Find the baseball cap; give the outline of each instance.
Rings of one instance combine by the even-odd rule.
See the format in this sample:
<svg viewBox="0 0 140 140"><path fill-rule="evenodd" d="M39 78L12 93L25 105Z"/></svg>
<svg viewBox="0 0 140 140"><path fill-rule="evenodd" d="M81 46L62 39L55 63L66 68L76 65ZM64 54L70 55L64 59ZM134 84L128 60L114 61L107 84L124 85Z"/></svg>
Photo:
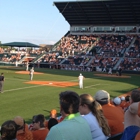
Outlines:
<svg viewBox="0 0 140 140"><path fill-rule="evenodd" d="M125 97L123 96L121 97L120 97L123 102L125 99Z"/></svg>
<svg viewBox="0 0 140 140"><path fill-rule="evenodd" d="M108 92L104 90L100 90L96 92L95 97L94 95L95 100L99 101L103 101L110 100L110 96Z"/></svg>
<svg viewBox="0 0 140 140"><path fill-rule="evenodd" d="M119 97L115 97L117 98L114 98L113 102L117 105L119 105L121 103L121 99Z"/></svg>

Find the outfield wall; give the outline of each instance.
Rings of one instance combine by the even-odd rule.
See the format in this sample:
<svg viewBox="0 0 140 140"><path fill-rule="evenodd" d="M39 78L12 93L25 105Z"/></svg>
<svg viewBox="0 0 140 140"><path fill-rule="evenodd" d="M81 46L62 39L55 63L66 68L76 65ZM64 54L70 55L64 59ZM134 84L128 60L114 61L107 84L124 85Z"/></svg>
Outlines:
<svg viewBox="0 0 140 140"><path fill-rule="evenodd" d="M53 69L59 69L62 67L59 65L49 64L45 63L41 63L39 66L39 67L38 66L38 64L34 63L30 63L29 67L32 68L30 67L46 68ZM132 71L128 70L130 71L124 70L122 71L122 75L123 73L128 74L140 74L140 71ZM15 66L15 64L4 63L0 63L0 66ZM24 67L26 66L24 64L21 64L17 66ZM96 67L93 67L92 71L96 71ZM118 71L116 70L111 71L114 73L115 73Z"/></svg>

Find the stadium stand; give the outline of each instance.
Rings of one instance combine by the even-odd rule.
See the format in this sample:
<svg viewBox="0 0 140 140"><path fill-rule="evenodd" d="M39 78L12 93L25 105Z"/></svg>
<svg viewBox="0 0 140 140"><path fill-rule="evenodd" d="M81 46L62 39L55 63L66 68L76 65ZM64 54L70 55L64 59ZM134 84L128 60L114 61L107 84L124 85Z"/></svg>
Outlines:
<svg viewBox="0 0 140 140"><path fill-rule="evenodd" d="M50 68L70 70L93 71L101 71L106 70L107 73L110 68L115 72L116 72L120 66L124 72L135 73L140 73L140 27L139 29L140 18L139 17L140 13L139 9L140 3L138 0L129 0L129 3L127 0L119 1L121 0L113 1L100 1L92 1L60 2L54 2L54 4L70 25L70 29L59 41L55 43L51 50L48 51L40 49L36 50L25 50L27 54L19 59L15 58L14 54L10 54L12 58L7 55L5 57L5 51L2 47L0 50L1 56L0 60L2 64L9 63L14 65L17 60L19 64L24 65L27 61L33 66L43 68Z"/></svg>

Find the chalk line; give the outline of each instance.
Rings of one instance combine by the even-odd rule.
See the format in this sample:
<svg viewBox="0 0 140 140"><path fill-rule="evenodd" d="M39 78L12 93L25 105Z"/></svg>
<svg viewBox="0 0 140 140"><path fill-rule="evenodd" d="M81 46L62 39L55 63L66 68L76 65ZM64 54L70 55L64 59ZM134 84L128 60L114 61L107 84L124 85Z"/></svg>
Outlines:
<svg viewBox="0 0 140 140"><path fill-rule="evenodd" d="M42 85L30 86L21 88L17 88L8 90L4 90L4 94L6 92L19 90L23 89L27 89L35 87L39 87L48 85L50 84L44 84Z"/></svg>

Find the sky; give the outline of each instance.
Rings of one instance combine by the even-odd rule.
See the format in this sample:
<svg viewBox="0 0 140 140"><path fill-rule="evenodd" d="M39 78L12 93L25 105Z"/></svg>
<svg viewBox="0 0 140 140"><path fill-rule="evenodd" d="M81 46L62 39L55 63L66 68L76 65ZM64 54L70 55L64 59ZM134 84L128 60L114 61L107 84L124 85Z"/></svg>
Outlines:
<svg viewBox="0 0 140 140"><path fill-rule="evenodd" d="M68 23L59 11L56 6L53 5L53 2L72 1L77 1L75 0L0 0L0 39L1 43L18 42L28 42L33 43L38 45L41 44L53 44L57 42L59 40L69 31L70 27L69 23Z"/></svg>

